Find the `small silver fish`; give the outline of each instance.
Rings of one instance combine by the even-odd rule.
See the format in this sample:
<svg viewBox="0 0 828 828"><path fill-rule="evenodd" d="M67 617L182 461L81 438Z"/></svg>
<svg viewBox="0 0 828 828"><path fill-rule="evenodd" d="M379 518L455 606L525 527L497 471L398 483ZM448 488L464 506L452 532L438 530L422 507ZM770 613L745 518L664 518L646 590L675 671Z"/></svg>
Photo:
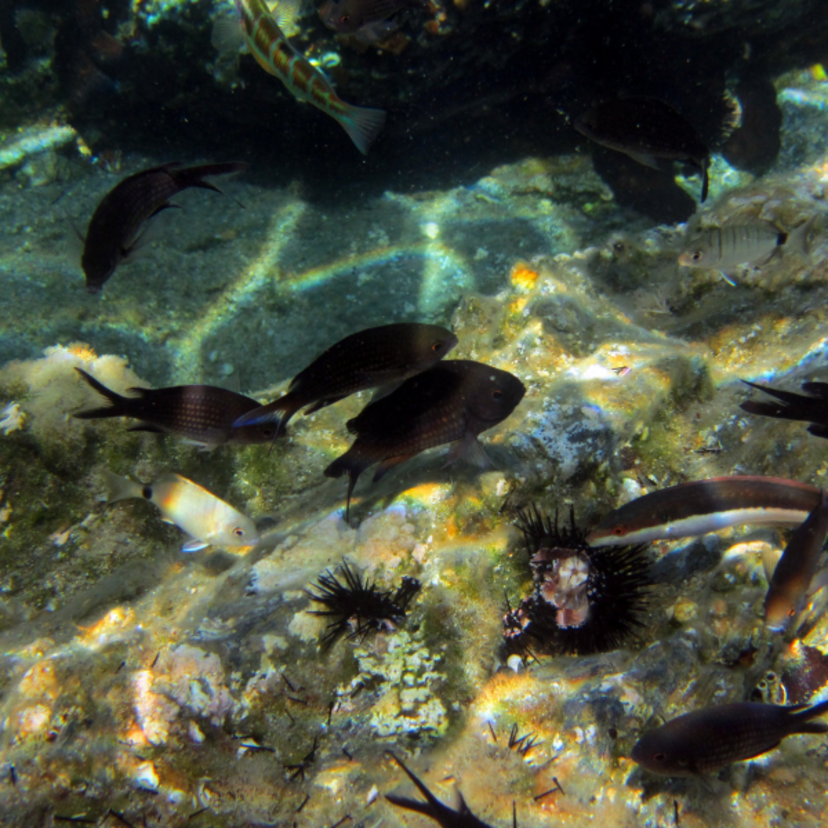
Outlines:
<svg viewBox="0 0 828 828"><path fill-rule="evenodd" d="M257 544L261 539L253 521L230 505L194 482L178 474L173 473L162 477L150 484L140 484L105 470L104 475L108 493L108 503L131 498L150 500L161 512L164 520L174 524L195 539L182 546L183 552L194 552L211 545L232 549Z"/></svg>
<svg viewBox="0 0 828 828"><path fill-rule="evenodd" d="M728 276L742 266L760 266L766 264L776 255L781 255L783 250L792 250L801 254L808 254L808 236L814 219L810 219L790 233L782 232L772 224L760 221L741 224L732 224L699 233L689 239L687 247L677 259L680 265L696 268L717 269Z"/></svg>

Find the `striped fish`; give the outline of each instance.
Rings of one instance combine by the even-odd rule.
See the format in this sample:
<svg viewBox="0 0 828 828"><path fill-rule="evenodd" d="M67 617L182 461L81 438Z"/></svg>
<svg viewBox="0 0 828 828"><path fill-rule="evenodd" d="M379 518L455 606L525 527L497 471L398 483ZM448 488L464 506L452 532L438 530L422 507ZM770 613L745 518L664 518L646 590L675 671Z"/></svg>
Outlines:
<svg viewBox="0 0 828 828"><path fill-rule="evenodd" d="M729 224L700 233L690 238L688 246L678 259L679 264L690 267L717 269L727 274L737 269L739 265L760 266L765 264L775 255L781 254L783 249L792 249L801 254L808 254L808 236L814 221L810 219L789 234L781 231L770 223L759 221L742 224Z"/></svg>
<svg viewBox="0 0 828 828"><path fill-rule="evenodd" d="M289 43L280 25L287 27L297 16L297 5L295 0L278 4L275 16L271 14L264 0L234 0L242 35L254 58L265 71L279 78L295 98L301 101L307 101L335 119L346 131L360 152L366 154L385 122L386 113L382 110L354 106L340 99L323 73L315 67ZM229 21L219 19L214 27L212 43L221 51L239 47L238 24L228 25Z"/></svg>

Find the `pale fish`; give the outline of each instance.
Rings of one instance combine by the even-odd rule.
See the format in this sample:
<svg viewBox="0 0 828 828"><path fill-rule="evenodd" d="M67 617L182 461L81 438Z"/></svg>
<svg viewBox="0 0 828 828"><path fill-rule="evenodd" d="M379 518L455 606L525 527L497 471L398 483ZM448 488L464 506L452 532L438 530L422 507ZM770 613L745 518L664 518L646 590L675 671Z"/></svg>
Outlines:
<svg viewBox="0 0 828 828"><path fill-rule="evenodd" d="M108 493L108 503L131 498L150 500L161 512L164 520L177 526L193 538L182 547L183 552L195 552L210 545L232 549L256 545L261 539L252 520L204 488L179 474L171 473L150 484L137 483L108 471L103 471Z"/></svg>
<svg viewBox="0 0 828 828"><path fill-rule="evenodd" d="M808 254L808 237L814 220L810 219L790 233L783 232L770 223L759 221L737 224L729 224L692 235L688 240L687 246L677 260L681 266L719 270L727 276L735 272L742 266L762 266L775 256L790 250L800 254Z"/></svg>

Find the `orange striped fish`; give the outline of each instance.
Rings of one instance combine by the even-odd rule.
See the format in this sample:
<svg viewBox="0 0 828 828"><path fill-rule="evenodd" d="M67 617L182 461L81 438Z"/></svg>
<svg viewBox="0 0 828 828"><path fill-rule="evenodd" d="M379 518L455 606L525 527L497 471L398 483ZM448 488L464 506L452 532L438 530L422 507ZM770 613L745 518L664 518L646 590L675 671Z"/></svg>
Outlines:
<svg viewBox="0 0 828 828"><path fill-rule="evenodd" d="M338 97L327 78L289 43L279 24L286 27L296 15L296 3L292 0L280 3L276 10L276 16L271 14L264 0L234 0L244 40L258 63L267 72L279 78L298 100L307 101L332 117L344 128L360 152L366 154L385 122L386 114L383 110L359 107L346 103ZM214 28L212 45L222 51L239 46L238 25L228 26L229 21L218 20Z"/></svg>

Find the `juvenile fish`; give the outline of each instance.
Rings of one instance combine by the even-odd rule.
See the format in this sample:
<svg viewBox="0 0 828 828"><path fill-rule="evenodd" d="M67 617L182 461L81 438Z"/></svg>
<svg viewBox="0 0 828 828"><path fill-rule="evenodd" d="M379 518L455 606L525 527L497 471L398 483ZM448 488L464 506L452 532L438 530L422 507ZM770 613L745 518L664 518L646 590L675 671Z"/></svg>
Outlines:
<svg viewBox="0 0 828 828"><path fill-rule="evenodd" d="M746 381L742 381L747 384L777 398L779 402L765 402L748 400L741 403L740 408L748 413L784 419L809 422L808 432L815 436L828 439L828 383L820 382L806 382L801 385L805 395L773 388Z"/></svg>
<svg viewBox="0 0 828 828"><path fill-rule="evenodd" d="M387 800L399 807L420 813L434 820L443 828L490 828L473 814L463 798L459 793L459 808L455 810L441 803L415 774L394 754L388 751L389 754L411 780L425 798L425 802L390 794L385 795Z"/></svg>
<svg viewBox="0 0 828 828"><path fill-rule="evenodd" d="M228 162L185 167L175 162L137 173L118 183L100 202L89 223L80 264L85 274L87 290L91 293L99 292L118 266L135 248L142 227L147 220L163 210L173 206L169 200L182 190L194 187L221 192L216 186L203 179L207 177L235 173L246 169L247 164L242 162Z"/></svg>
<svg viewBox="0 0 828 828"><path fill-rule="evenodd" d="M703 180L701 202L706 201L709 185L709 150L700 139L691 123L672 107L657 98L634 96L602 102L579 117L574 122L575 129L597 143L627 155L646 166L663 171L663 162L683 162L696 168L701 172Z"/></svg>
<svg viewBox="0 0 828 828"><path fill-rule="evenodd" d="M169 474L150 484L137 483L105 470L104 475L108 491L108 503L124 499L138 498L150 501L161 511L164 520L174 524L195 539L182 546L183 552L194 552L211 545L232 549L255 545L261 540L253 521L230 505L194 482L178 474Z"/></svg>
<svg viewBox="0 0 828 828"><path fill-rule="evenodd" d="M286 394L277 400L239 417L233 428L270 423L281 433L293 415L300 409L310 406L304 413L309 414L361 390L399 383L439 362L457 343L457 338L451 331L439 326L415 323L397 323L367 329L344 338L327 350L293 379Z"/></svg>
<svg viewBox="0 0 828 828"><path fill-rule="evenodd" d="M772 224L760 221L742 224L731 224L698 233L689 239L687 248L680 254L678 261L681 266L715 269L729 275L741 266L761 266L784 250L793 250L798 253L807 253L808 248L807 239L813 220L808 220L789 234L781 231Z"/></svg>
<svg viewBox="0 0 828 828"><path fill-rule="evenodd" d="M421 8L426 5L425 0L326 0L319 10L319 17L327 28L343 34L355 34L359 40L368 43L375 43L397 28L397 24L390 20L396 13L408 8Z"/></svg>
<svg viewBox="0 0 828 828"><path fill-rule="evenodd" d="M276 435L275 424L264 422L233 429L233 422L245 413L261 407L256 400L222 388L208 385L190 385L153 389L133 387L127 390L138 396L125 397L108 388L82 369L76 368L81 377L96 391L107 399L109 405L73 414L78 419L93 419L115 417L129 417L141 421L127 430L172 434L180 436L196 444L209 448L228 443L244 444L270 442Z"/></svg>
<svg viewBox="0 0 828 828"><path fill-rule="evenodd" d="M828 532L828 498L822 489L818 504L807 518L794 532L773 572L765 602L765 623L773 631L783 631L789 622L804 609L809 595L821 588L824 584L812 586Z"/></svg>
<svg viewBox="0 0 828 828"><path fill-rule="evenodd" d="M381 463L372 480L376 483L391 469L427 449L448 443L457 442L449 455L449 464L462 455L482 465L488 461L476 436L501 422L512 413L525 394L525 385L512 374L481 363L463 360L444 361L407 380L391 394L370 404L356 417L347 422L348 431L358 437L349 449L325 469L325 476L337 478L347 473L349 477L346 511L347 521L351 496L358 477L372 464Z"/></svg>
<svg viewBox="0 0 828 828"><path fill-rule="evenodd" d="M728 764L756 757L778 746L783 738L798 733L828 733L828 724L810 721L828 711L828 700L811 707L802 704L788 707L759 703L744 702L711 707L683 715L645 734L633 748L631 758L651 772L669 776L693 776L709 774Z"/></svg>
<svg viewBox="0 0 828 828"><path fill-rule="evenodd" d="M589 533L586 541L593 546L616 546L645 543L655 540L691 537L742 524L801 524L819 503L821 495L816 487L790 480L759 476L733 476L685 483L649 493L614 510Z"/></svg>
<svg viewBox="0 0 828 828"><path fill-rule="evenodd" d="M235 0L238 23L235 28L227 25L227 21L218 21L214 28L212 43L220 52L239 47L242 39L246 43L255 59L266 72L279 78L297 100L307 102L334 118L345 130L360 152L365 155L385 123L386 113L382 110L359 107L347 103L340 99L323 73L315 67L291 45L280 26L289 26L298 14L299 2L284 0L277 7L278 20L271 14L263 0ZM241 39L238 33L239 23L241 27Z"/></svg>

